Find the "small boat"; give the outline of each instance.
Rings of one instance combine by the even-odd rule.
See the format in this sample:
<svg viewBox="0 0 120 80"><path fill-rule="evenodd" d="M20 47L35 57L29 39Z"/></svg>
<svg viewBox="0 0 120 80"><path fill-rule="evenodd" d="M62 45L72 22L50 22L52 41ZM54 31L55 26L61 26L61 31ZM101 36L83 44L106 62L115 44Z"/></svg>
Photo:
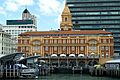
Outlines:
<svg viewBox="0 0 120 80"><path fill-rule="evenodd" d="M120 59L115 59L113 60L107 61L105 64L105 68L108 69L118 69L119 71L120 67Z"/></svg>
<svg viewBox="0 0 120 80"><path fill-rule="evenodd" d="M39 72L37 70L33 68L34 69L28 69L30 68L26 69L22 69L22 70L20 74L20 78L38 78L38 75L37 77L36 72Z"/></svg>

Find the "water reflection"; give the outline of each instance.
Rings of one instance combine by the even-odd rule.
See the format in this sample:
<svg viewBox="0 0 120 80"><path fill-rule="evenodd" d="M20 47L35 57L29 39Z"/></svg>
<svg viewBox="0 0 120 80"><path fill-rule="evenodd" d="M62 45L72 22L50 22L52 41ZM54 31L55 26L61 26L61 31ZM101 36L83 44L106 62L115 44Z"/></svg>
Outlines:
<svg viewBox="0 0 120 80"><path fill-rule="evenodd" d="M52 75L44 76L40 76L39 79L28 79L31 80L120 80L120 79L116 78L104 77L93 77L88 75L74 74L50 74ZM24 80L22 79L6 79L9 80ZM0 80L2 80L1 78ZM3 80L5 80L4 78ZM26 80L27 80L27 79L26 78Z"/></svg>

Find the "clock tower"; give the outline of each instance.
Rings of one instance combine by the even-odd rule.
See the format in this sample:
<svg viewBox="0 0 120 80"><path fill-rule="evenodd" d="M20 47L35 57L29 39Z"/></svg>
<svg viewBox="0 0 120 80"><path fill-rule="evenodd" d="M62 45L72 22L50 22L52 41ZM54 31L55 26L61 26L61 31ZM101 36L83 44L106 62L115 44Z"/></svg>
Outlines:
<svg viewBox="0 0 120 80"><path fill-rule="evenodd" d="M72 30L72 25L73 27L72 20L72 16L68 7L66 3L65 6L61 16L62 18L62 22L61 20L60 27L61 31L68 31Z"/></svg>

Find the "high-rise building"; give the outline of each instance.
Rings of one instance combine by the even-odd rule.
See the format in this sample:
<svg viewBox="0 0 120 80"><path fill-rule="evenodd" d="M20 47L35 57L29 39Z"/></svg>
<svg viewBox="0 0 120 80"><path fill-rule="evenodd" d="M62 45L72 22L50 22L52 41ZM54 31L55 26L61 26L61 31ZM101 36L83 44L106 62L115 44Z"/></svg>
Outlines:
<svg viewBox="0 0 120 80"><path fill-rule="evenodd" d="M3 25L0 25L0 57L5 55L8 54L13 53L17 51L16 48L15 39L10 36L12 35L10 35L7 33L6 33L3 31L1 26Z"/></svg>
<svg viewBox="0 0 120 80"><path fill-rule="evenodd" d="M26 32L35 31L37 31L36 21L36 17L30 14L30 12L26 9L25 9L22 14L22 20L8 20L7 19L6 24L7 25L3 26L3 30L7 33L11 34L12 36L12 37L16 38L17 41L17 39L19 34Z"/></svg>
<svg viewBox="0 0 120 80"><path fill-rule="evenodd" d="M116 53L120 53L120 37L119 39L120 33L120 0L66 0L66 3L69 7L72 15L73 29L76 30L100 30L104 29L104 30L112 32L114 37L114 50L115 48L114 52Z"/></svg>
<svg viewBox="0 0 120 80"><path fill-rule="evenodd" d="M37 25L36 16L31 14L30 13L27 9L25 9L22 14L22 20L33 20L33 24L36 25Z"/></svg>

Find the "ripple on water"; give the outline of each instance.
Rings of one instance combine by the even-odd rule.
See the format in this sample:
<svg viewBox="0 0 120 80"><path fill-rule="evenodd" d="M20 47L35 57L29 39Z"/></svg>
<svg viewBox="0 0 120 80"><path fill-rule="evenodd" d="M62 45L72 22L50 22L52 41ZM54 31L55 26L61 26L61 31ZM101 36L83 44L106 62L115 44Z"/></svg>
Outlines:
<svg viewBox="0 0 120 80"><path fill-rule="evenodd" d="M50 74L52 75L44 76L39 76L39 79L29 79L30 80L120 80L120 79L116 78L104 77L93 77L88 75L74 74ZM23 79L6 79L9 80L25 80ZM6 80L4 79L0 79L1 80ZM24 79L27 80L28 80L28 79Z"/></svg>
<svg viewBox="0 0 120 80"><path fill-rule="evenodd" d="M74 74L52 74L48 76L40 76L38 80L120 80L120 79L116 78L104 77L93 77L88 75Z"/></svg>

